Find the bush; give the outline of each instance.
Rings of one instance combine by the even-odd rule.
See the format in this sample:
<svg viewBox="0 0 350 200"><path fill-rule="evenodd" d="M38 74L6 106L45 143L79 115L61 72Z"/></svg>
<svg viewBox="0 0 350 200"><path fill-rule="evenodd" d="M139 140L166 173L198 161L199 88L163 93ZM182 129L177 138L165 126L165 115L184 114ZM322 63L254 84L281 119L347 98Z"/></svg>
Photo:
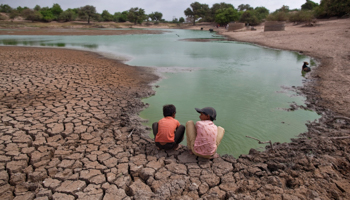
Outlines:
<svg viewBox="0 0 350 200"><path fill-rule="evenodd" d="M331 17L338 16L336 17L341 17L345 15L349 15L350 13L350 1L348 0L321 0L320 6L318 6L315 10L315 14L318 18Z"/></svg>
<svg viewBox="0 0 350 200"><path fill-rule="evenodd" d="M287 13L283 11L280 11L273 13L267 16L266 20L269 21L284 21L288 20L288 13Z"/></svg>
<svg viewBox="0 0 350 200"><path fill-rule="evenodd" d="M309 25L314 18L314 15L312 11L307 11L301 10L303 11L298 11L294 13L290 14L289 19L290 22L298 23L303 22L307 22Z"/></svg>

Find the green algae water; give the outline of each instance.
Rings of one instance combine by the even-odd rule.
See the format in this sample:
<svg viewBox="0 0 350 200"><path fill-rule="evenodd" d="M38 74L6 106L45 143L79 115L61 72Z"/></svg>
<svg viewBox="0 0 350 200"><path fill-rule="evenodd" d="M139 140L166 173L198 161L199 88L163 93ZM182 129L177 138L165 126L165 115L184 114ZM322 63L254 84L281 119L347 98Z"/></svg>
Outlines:
<svg viewBox="0 0 350 200"><path fill-rule="evenodd" d="M252 147L263 150L265 146L245 136L254 137L263 141L286 142L307 130L305 123L313 121L319 117L315 112L306 110L286 111L292 103L304 105L305 98L296 94L291 88L295 86L301 86L306 79L301 75L301 66L304 61L312 62L311 58L292 52L270 49L243 43L221 40L219 36L207 31L175 30L165 30L164 34L101 36L0 36L0 45L40 46L45 47L61 47L96 51L120 59L126 59L127 64L141 66L155 67L162 78L153 85L157 95L142 100L150 106L140 113L141 117L149 121L144 124L148 126L162 118L162 106L166 104L174 104L177 109L176 118L184 125L188 120L199 121L199 114L193 109L211 106L217 110L217 119L214 123L225 128L225 135L218 149L219 154L229 154L237 157L241 154L247 154ZM186 140L182 143L186 146Z"/></svg>

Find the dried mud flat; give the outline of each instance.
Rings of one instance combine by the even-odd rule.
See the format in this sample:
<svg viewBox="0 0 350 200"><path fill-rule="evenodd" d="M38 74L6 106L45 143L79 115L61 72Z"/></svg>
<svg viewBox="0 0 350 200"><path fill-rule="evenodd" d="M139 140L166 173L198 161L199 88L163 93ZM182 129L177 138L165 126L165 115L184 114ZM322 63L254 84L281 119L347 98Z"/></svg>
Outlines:
<svg viewBox="0 0 350 200"><path fill-rule="evenodd" d="M157 79L150 69L128 66L116 61L103 58L94 53L70 50L14 47L0 47L0 173L0 199L288 199L350 199L349 169L350 170L349 139L334 139L330 137L350 136L348 120L334 118L335 113L326 107L319 106L320 94L309 85L302 90L308 95L308 106L317 110L322 116L319 123L308 124L309 131L290 143L276 143L262 153L252 149L248 155L241 155L238 159L225 155L213 160L202 159L188 153L184 146L178 151L157 151L147 132L135 115L145 106L139 99L154 94L148 84Z"/></svg>

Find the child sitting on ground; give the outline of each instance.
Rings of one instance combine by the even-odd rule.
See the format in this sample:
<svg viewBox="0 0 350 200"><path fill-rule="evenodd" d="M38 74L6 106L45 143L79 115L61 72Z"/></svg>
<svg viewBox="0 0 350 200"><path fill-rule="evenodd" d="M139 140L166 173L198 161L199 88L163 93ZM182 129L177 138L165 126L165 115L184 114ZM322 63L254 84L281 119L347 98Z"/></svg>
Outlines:
<svg viewBox="0 0 350 200"><path fill-rule="evenodd" d="M181 147L180 143L183 139L185 130L185 127L179 123L179 121L175 119L176 109L175 105L170 104L168 105L164 105L163 108L163 114L164 118L152 124L153 133L155 138L155 142L158 149L163 149L168 150L172 149L176 150L180 148Z"/></svg>
<svg viewBox="0 0 350 200"><path fill-rule="evenodd" d="M194 108L200 115L199 117L201 121L199 121L194 125L193 121L187 121L186 126L187 146L190 152L200 157L206 158L210 159L220 157L216 152L219 145L223 137L225 131L221 126L217 127L213 122L216 118L216 110L211 107L206 107L202 109Z"/></svg>

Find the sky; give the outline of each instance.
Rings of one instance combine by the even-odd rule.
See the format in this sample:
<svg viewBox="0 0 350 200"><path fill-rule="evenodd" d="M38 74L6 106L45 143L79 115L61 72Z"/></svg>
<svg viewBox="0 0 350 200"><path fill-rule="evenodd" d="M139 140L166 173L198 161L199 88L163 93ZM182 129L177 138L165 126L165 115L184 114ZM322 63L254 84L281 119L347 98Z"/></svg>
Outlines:
<svg viewBox="0 0 350 200"><path fill-rule="evenodd" d="M82 0L84 1L78 0L0 0L0 4L7 4L13 8L17 8L19 6L33 8L37 5L44 7L52 7L53 3L58 3L64 11L69 8L77 8L82 7L86 5L91 5L95 7L98 13L102 13L103 9L109 11L109 13L114 14L116 12L120 12L128 10L133 7L138 7L144 9L146 14L149 14L153 12L161 12L163 15L163 19L170 21L174 18L185 17L184 12L195 0L190 1L186 0ZM266 8L271 12L274 12L275 10L280 8L284 5L289 6L290 9L300 9L302 4L306 3L306 0L270 0L268 1L258 0L198 0L197 1L202 4L208 4L210 8L213 4L218 3L224 2L228 4L232 4L236 8L242 4L248 4L253 8L262 6ZM314 2L319 4L321 0L313 0Z"/></svg>

